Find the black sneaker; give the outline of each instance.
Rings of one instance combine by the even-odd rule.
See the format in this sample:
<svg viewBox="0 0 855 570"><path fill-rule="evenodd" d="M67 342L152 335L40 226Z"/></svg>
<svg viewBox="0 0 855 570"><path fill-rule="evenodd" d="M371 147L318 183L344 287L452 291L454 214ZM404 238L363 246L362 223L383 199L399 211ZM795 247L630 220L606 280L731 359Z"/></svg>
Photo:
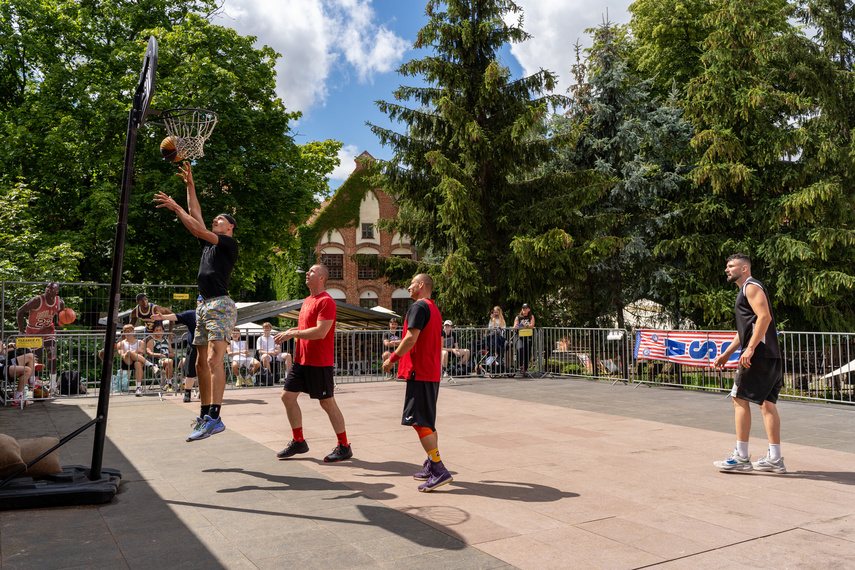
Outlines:
<svg viewBox="0 0 855 570"><path fill-rule="evenodd" d="M347 459L351 458L353 455L352 450L350 445L346 446L339 444L331 453L324 458L324 462L338 462Z"/></svg>
<svg viewBox="0 0 855 570"><path fill-rule="evenodd" d="M183 400L184 403L188 403L191 402L191 396L190 391L185 391L184 397Z"/></svg>
<svg viewBox="0 0 855 570"><path fill-rule="evenodd" d="M305 453L309 451L309 446L305 440L299 442L292 440L285 449L277 453L277 457L280 459L288 458L294 455L299 454Z"/></svg>

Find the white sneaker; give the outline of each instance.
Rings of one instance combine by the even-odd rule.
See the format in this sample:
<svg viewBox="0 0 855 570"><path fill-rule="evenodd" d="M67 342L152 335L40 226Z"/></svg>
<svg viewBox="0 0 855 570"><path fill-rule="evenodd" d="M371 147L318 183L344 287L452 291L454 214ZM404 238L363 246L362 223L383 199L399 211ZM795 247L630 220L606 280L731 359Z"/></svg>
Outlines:
<svg viewBox="0 0 855 570"><path fill-rule="evenodd" d="M771 460L767 451L767 456L758 460L757 462L753 463L753 468L759 471L779 473L786 473L787 471L783 461L783 456L782 456L775 460Z"/></svg>
<svg viewBox="0 0 855 570"><path fill-rule="evenodd" d="M714 462L714 465L723 471L752 471L753 467L752 463L750 460L750 455L746 458L739 455L735 448L734 451L723 461L718 461Z"/></svg>
<svg viewBox="0 0 855 570"><path fill-rule="evenodd" d="M156 375L160 372L160 369L158 365L157 364L153 364L152 367L153 374Z"/></svg>
<svg viewBox="0 0 855 570"><path fill-rule="evenodd" d="M136 388L135 395L138 396L138 397L143 395L143 391L141 386L139 386Z"/></svg>

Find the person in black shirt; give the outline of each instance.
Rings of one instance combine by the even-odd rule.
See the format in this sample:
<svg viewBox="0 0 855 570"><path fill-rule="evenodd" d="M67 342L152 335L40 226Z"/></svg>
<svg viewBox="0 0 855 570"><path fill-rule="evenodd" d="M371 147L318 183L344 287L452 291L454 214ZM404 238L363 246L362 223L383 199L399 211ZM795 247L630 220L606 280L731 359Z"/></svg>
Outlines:
<svg viewBox="0 0 855 570"><path fill-rule="evenodd" d="M735 305L737 332L729 346L712 362L714 367L722 368L737 349L742 348L732 396L734 406L737 444L732 454L722 461L713 462L715 466L724 471L750 471L754 469L767 472L786 473L780 449L780 419L776 405L779 393L783 385L782 360L774 318L768 293L762 284L751 276L751 262L749 256L739 253L728 257L725 271L728 282L736 284L739 289ZM769 444L769 450L766 456L753 464L747 451L751 425L751 411L750 406L752 402L760 406Z"/></svg>
<svg viewBox="0 0 855 570"><path fill-rule="evenodd" d="M202 250L197 282L202 301L197 307L197 328L193 343L197 346L197 367L200 395L202 402L200 415L187 442L203 439L225 430L220 414L225 385L225 375L223 357L229 345L229 339L236 322L236 307L228 292L229 279L238 256L238 245L233 236L236 225L234 218L228 214L219 214L213 219L211 231L206 228L196 194L190 163L185 161L181 166L179 175L186 183L188 211L184 211L171 197L159 191L154 198L158 208L165 207L174 212L189 231L199 239Z"/></svg>
<svg viewBox="0 0 855 570"><path fill-rule="evenodd" d="M188 404L191 400L191 394L196 381L197 374L196 369L197 349L193 342L196 328L196 310L192 309L176 314L165 314L155 313L155 319L162 320L184 324L187 328L187 352L183 362L184 388L185 392L183 401ZM196 301L197 306L203 301L200 295Z"/></svg>
<svg viewBox="0 0 855 570"><path fill-rule="evenodd" d="M526 303L524 303L519 314L515 317L514 328L518 330L518 335L516 343L519 369L522 376L528 377L528 369L532 348L532 330L535 326L535 316L531 313L530 306Z"/></svg>

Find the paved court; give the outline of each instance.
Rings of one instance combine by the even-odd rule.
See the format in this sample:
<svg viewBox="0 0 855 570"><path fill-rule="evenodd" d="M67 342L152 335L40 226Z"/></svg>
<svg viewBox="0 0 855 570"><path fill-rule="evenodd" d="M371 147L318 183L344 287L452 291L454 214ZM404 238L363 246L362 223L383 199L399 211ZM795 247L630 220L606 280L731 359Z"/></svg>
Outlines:
<svg viewBox="0 0 855 570"><path fill-rule="evenodd" d="M223 416L228 430L205 441L184 443L199 404L182 404L179 397L112 398L104 466L121 469L124 478L116 500L105 506L0 512L0 563L5 568L388 568L441 566L448 568L591 568L848 567L855 555L855 407L780 402L787 475L719 473L712 465L734 447L732 404L723 395L664 388L638 387L577 379L464 379L441 388L438 424L441 454L456 481L432 493L419 493L411 477L425 458L413 430L399 425L404 385L397 382L341 385L337 396L355 454L353 461L326 465L322 459L336 444L327 419L316 403L301 397L309 453L281 462L274 457L291 437L277 388L229 390ZM19 437L66 434L95 415L95 399L37 404L24 411L0 408L0 432ZM92 440L89 432L61 449L62 464L90 464ZM759 411L755 409L751 454L764 455L766 443Z"/></svg>

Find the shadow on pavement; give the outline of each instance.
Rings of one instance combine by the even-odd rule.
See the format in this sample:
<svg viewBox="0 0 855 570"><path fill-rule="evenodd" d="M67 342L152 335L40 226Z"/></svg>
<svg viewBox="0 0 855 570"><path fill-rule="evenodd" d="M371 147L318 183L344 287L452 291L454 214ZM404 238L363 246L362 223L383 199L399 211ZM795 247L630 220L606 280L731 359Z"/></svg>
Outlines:
<svg viewBox="0 0 855 570"><path fill-rule="evenodd" d="M7 567L54 568L75 566L112 567L119 565L158 567L198 566L213 569L222 567L219 561L170 508L108 437L104 449L104 467L121 470L122 480L113 502L95 506L32 509L0 512L0 565ZM88 422L91 418L77 406L45 402L26 407L25 412L9 407L0 407L0 432L19 439L49 436L62 438ZM60 465L80 464L88 467L91 463L94 429L90 428L59 449ZM157 528L156 532L140 531ZM164 542L160 537L170 537Z"/></svg>
<svg viewBox="0 0 855 570"><path fill-rule="evenodd" d="M294 513L286 513L191 502L167 500L168 504L221 511L263 515L293 519L302 519L317 522L335 523L358 526L376 527L417 544L426 547L448 550L462 550L467 546L463 541L463 537L448 527L437 528L437 521L380 506L364 505L356 505L365 520L351 520L342 518ZM430 526L415 532L412 523L407 524L408 519L416 519L416 522ZM458 515L455 520L468 520L469 514L461 511L465 517Z"/></svg>

